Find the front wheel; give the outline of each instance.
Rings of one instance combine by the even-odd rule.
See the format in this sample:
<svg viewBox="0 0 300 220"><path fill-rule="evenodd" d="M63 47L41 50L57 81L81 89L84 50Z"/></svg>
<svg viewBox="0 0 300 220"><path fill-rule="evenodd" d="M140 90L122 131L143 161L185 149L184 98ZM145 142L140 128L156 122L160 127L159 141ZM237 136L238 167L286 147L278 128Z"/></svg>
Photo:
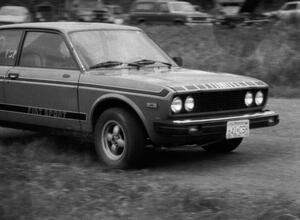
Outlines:
<svg viewBox="0 0 300 220"><path fill-rule="evenodd" d="M207 145L202 147L202 148L211 153L228 153L234 151L241 143L243 139L241 138L236 138L238 139L222 140L222 141Z"/></svg>
<svg viewBox="0 0 300 220"><path fill-rule="evenodd" d="M112 168L120 169L124 169L140 165L143 160L146 139L146 135L143 127L141 123L134 114L127 110L119 108L112 108L103 112L99 118L96 124L94 135L96 151L101 161L106 165Z"/></svg>

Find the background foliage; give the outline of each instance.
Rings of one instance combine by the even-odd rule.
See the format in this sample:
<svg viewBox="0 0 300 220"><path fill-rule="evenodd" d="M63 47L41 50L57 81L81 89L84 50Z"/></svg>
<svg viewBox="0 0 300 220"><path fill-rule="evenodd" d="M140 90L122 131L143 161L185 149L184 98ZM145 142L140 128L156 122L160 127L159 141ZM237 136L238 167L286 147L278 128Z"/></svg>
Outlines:
<svg viewBox="0 0 300 220"><path fill-rule="evenodd" d="M276 95L283 96L299 96L300 76L300 47L299 43L300 35L300 25L299 21L291 19L288 21L260 27L255 26L249 27L238 27L234 29L229 29L222 27L201 26L197 27L155 26L142 27L158 44L172 56L180 56L184 58L184 67L220 72L226 72L256 77L265 81L271 85L271 92Z"/></svg>

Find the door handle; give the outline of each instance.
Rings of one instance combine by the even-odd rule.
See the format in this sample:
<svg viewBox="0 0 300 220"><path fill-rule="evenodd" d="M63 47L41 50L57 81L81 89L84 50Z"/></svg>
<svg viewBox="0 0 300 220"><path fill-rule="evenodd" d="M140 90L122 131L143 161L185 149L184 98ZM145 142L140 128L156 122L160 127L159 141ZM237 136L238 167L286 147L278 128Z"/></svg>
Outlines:
<svg viewBox="0 0 300 220"><path fill-rule="evenodd" d="M8 76L8 78L14 80L18 78L19 78L19 73L9 73Z"/></svg>

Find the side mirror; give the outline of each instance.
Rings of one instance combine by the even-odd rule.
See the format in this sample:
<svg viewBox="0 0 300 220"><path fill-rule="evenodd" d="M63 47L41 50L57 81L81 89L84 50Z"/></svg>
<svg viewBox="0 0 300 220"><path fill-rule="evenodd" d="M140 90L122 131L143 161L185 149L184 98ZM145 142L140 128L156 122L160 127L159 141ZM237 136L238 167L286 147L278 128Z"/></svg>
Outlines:
<svg viewBox="0 0 300 220"><path fill-rule="evenodd" d="M178 66L182 67L183 65L183 61L182 57L173 57L173 59Z"/></svg>

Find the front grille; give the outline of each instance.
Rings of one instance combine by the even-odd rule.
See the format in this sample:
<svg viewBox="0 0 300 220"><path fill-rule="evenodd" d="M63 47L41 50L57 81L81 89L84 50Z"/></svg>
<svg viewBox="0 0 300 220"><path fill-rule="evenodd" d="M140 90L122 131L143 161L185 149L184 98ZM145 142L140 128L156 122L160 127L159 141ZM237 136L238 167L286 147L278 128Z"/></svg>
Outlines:
<svg viewBox="0 0 300 220"><path fill-rule="evenodd" d="M233 110L249 110L261 107L261 106L256 106L254 102L249 108L245 104L244 100L245 96L248 91L252 92L254 98L257 91L262 91L264 94L265 100L262 106L265 104L268 93L267 89L249 89L247 90L241 90L213 92L204 92L179 96L182 98L183 102L187 96L192 96L195 100L195 109L192 113L202 113L223 112ZM186 113L184 109L182 114Z"/></svg>

